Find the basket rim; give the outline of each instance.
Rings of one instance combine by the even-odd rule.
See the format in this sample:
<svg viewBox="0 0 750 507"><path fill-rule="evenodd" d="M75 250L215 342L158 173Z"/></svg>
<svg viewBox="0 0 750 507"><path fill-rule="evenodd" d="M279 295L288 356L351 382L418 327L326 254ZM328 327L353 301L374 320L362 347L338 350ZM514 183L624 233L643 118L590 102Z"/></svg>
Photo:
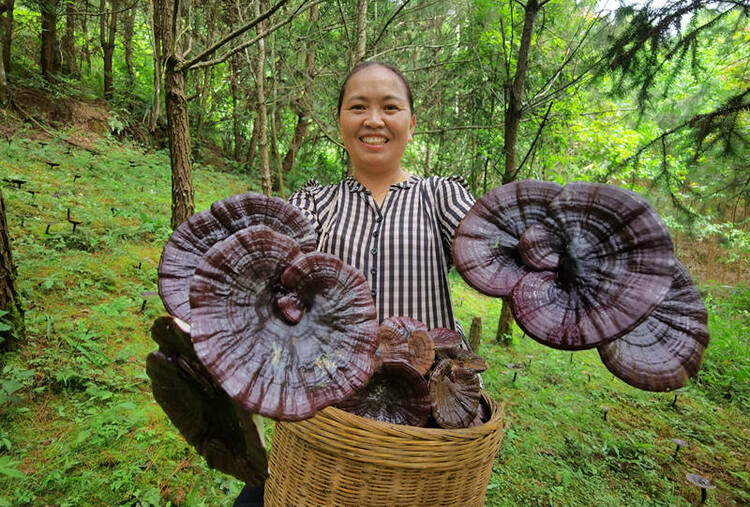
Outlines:
<svg viewBox="0 0 750 507"><path fill-rule="evenodd" d="M277 422L277 424L284 424L304 438L304 431L296 431L303 428L310 429L321 426L327 426L327 421L333 422L349 426L354 432L363 431L370 435L374 432L399 437L408 437L419 440L456 441L474 440L503 428L504 405L501 405L484 391L481 392L482 396L487 402L491 410L491 415L488 421L479 426L459 429L427 428L407 425L401 425L375 420L350 413L332 406L327 407L319 411L312 418L291 422Z"/></svg>

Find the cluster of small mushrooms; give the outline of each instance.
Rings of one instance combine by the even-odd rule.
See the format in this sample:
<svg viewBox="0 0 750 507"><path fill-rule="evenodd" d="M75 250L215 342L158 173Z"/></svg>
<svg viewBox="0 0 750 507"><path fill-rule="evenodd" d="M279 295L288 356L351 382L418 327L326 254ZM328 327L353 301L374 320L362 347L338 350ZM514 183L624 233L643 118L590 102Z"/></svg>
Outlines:
<svg viewBox="0 0 750 507"><path fill-rule="evenodd" d="M555 183L529 180L508 184L494 189L477 202L460 224L452 248L456 268L465 280L478 291L494 297L509 297L514 319L526 334L543 344L562 350L582 350L596 347L605 366L616 376L637 388L653 391L668 391L682 387L699 368L708 342L707 312L685 267L674 258L672 243L668 230L652 207L639 195L615 186L575 182L563 187Z"/></svg>
<svg viewBox="0 0 750 507"><path fill-rule="evenodd" d="M358 415L397 424L459 428L479 425L489 417L488 406L481 394L478 373L487 368L483 359L463 348L460 334L448 329L427 329L424 324L407 316L390 318L378 324L374 305L365 276L333 256L315 251L317 235L310 221L295 207L278 198L246 193L216 202L208 210L195 215L175 229L163 251L159 267L159 293L170 316L157 319L151 330L159 349L146 358L154 396L183 435L213 467L258 485L267 475L266 451L256 422L257 414L280 420L300 420L331 404ZM492 296L509 296L516 321L529 336L551 347L574 350L597 347L606 367L623 380L642 389L662 391L680 388L699 367L708 339L705 308L684 267L674 259L670 234L654 210L639 195L612 186L578 183L565 186L539 181L523 181L498 187L479 200L462 221L453 244L453 260L460 274L475 289Z"/></svg>

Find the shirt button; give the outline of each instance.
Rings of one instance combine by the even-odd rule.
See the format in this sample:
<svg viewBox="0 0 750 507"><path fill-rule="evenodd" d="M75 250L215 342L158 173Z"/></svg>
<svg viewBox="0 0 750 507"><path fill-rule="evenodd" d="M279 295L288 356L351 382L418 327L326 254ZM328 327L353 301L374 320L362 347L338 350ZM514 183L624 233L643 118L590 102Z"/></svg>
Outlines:
<svg viewBox="0 0 750 507"><path fill-rule="evenodd" d="M377 216L379 217L376 217L375 221L376 223L380 223L382 221L382 217L381 216Z"/></svg>
<svg viewBox="0 0 750 507"><path fill-rule="evenodd" d="M370 273L374 275L375 273L376 275L376 269L377 268L373 267L370 269Z"/></svg>
<svg viewBox="0 0 750 507"><path fill-rule="evenodd" d="M372 248L370 252L373 256L377 254L377 248Z"/></svg>
<svg viewBox="0 0 750 507"><path fill-rule="evenodd" d="M376 291L374 290L372 290L370 291L373 298L376 296Z"/></svg>
<svg viewBox="0 0 750 507"><path fill-rule="evenodd" d="M374 231L373 231L372 235L373 237L377 237L378 235L378 231L376 230Z"/></svg>

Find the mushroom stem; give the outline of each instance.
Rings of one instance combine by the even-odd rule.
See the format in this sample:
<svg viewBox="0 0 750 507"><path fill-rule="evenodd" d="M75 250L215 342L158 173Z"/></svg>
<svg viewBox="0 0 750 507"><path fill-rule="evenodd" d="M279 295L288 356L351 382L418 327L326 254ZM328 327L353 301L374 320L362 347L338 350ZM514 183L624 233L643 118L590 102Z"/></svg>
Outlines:
<svg viewBox="0 0 750 507"><path fill-rule="evenodd" d="M277 307L281 313L284 320L288 323L294 325L300 322L305 312L305 306L295 293L289 293L277 297L276 302Z"/></svg>
<svg viewBox="0 0 750 507"><path fill-rule="evenodd" d="M516 381L518 372L516 371L514 371L514 374L512 382L515 382Z"/></svg>
<svg viewBox="0 0 750 507"><path fill-rule="evenodd" d="M676 447L675 451L673 455L673 459L676 459L678 455L680 449L680 445L676 445Z"/></svg>
<svg viewBox="0 0 750 507"><path fill-rule="evenodd" d="M702 487L701 490L701 504L705 503L707 499L707 489Z"/></svg>
<svg viewBox="0 0 750 507"><path fill-rule="evenodd" d="M677 402L678 396L677 392L676 394L675 392L674 397L672 403L670 405L671 407L675 407Z"/></svg>

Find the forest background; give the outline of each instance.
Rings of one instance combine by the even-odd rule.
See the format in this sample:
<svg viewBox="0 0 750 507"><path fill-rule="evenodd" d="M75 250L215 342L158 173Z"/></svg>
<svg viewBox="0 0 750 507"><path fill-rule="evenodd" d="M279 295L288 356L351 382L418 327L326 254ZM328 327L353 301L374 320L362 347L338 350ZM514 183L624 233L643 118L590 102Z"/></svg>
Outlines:
<svg viewBox="0 0 750 507"><path fill-rule="evenodd" d="M452 281L457 314L467 329L478 316L483 324L481 350L492 366L486 381L492 396L507 403L507 433L488 488L487 504L686 504L701 497L684 478L689 471L710 476L719 487L709 499L723 504L750 503L750 360L747 341L750 330L750 129L750 5L741 1L602 2L459 0L281 0L274 1L0 0L0 178L0 372L0 505L161 504L230 504L241 484L206 467L153 402L142 359L156 347L147 336L151 321L164 311L155 293L157 259L173 227L218 199L249 190L286 197L311 178L331 184L347 173L346 160L337 133L335 113L339 83L354 64L366 60L387 60L403 70L415 93L416 134L406 153L405 167L418 175L464 175L477 198L500 184L522 179L603 182L629 188L649 198L671 230L677 256L693 275L709 310L712 338L701 373L678 396L639 392L614 379L589 351L570 355L544 348L523 336L499 302L474 293L455 275ZM673 455L674 437L689 440L688 451ZM512 364L528 364L518 381Z"/></svg>

